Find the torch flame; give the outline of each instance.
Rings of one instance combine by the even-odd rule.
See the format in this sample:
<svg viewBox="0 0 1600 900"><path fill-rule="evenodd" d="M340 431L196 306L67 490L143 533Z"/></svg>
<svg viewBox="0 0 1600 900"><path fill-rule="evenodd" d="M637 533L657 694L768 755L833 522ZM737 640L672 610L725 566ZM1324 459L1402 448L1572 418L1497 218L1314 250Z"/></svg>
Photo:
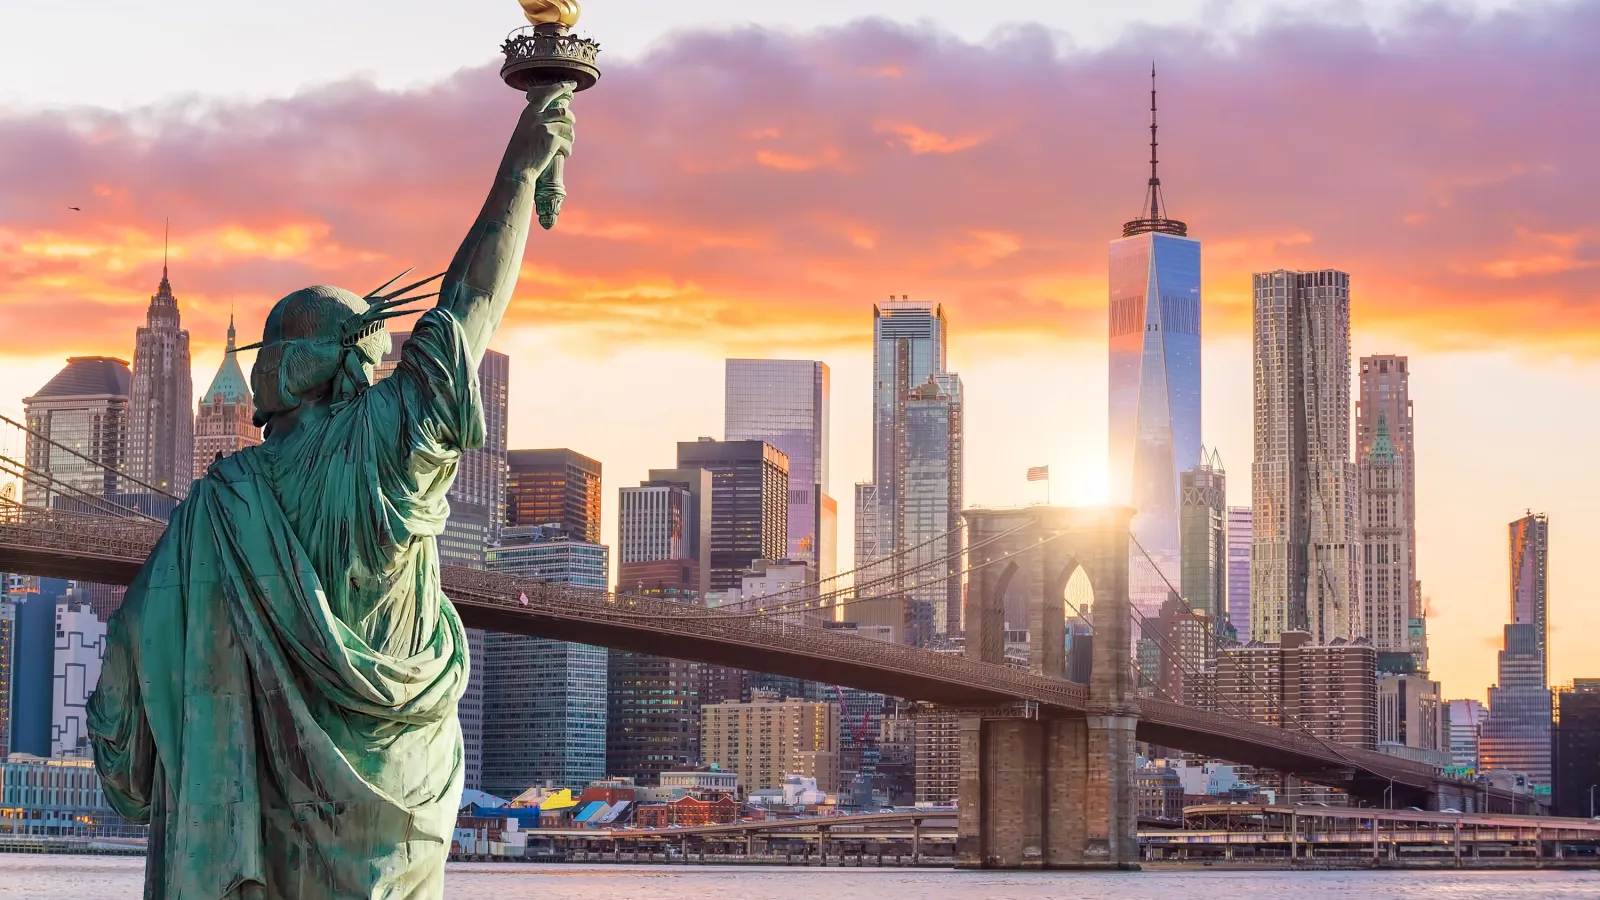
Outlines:
<svg viewBox="0 0 1600 900"><path fill-rule="evenodd" d="M566 28L574 27L579 20L581 9L578 0L519 0L529 22L535 25L546 24L558 24Z"/></svg>

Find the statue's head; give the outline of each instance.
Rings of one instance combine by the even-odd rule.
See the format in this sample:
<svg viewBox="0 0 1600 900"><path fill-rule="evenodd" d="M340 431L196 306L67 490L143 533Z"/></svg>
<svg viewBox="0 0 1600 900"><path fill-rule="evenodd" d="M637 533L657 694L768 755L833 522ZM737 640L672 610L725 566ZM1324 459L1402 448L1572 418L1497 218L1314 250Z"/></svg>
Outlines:
<svg viewBox="0 0 1600 900"><path fill-rule="evenodd" d="M365 297L339 287L319 285L301 289L277 301L266 320L261 343L240 349L259 349L251 374L256 426L265 426L274 415L294 410L306 399L325 397L335 403L352 399L371 384L376 366L393 345L383 321L407 313L391 309L435 294L404 296L411 290L441 276L435 276L389 294L382 294L397 278Z"/></svg>
<svg viewBox="0 0 1600 900"><path fill-rule="evenodd" d="M343 288L319 285L298 290L277 302L266 319L262 342L251 373L256 425L265 425L272 415L294 409L306 398L332 393L337 379L359 373L359 378L349 386L358 391L370 384L376 364L391 347L389 335L379 322L368 334L354 335L355 341L346 341L350 320L360 321L370 306L364 298Z"/></svg>

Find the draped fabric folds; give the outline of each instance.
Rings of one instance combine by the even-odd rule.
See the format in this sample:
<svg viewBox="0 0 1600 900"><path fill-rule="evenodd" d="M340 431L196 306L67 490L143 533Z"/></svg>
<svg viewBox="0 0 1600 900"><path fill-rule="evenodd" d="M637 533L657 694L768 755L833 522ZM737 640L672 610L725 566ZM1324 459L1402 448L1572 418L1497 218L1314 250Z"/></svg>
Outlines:
<svg viewBox="0 0 1600 900"><path fill-rule="evenodd" d="M394 375L342 405L307 405L295 427L213 465L184 501L111 622L101 681L89 704L89 727L106 795L121 815L152 824L145 893L148 900L430 900L441 897L443 871L462 787L463 755L456 705L468 678L467 645L459 619L440 588L435 541L450 513L445 497L461 450L482 445L484 428L474 362L450 313L434 309L419 320Z"/></svg>

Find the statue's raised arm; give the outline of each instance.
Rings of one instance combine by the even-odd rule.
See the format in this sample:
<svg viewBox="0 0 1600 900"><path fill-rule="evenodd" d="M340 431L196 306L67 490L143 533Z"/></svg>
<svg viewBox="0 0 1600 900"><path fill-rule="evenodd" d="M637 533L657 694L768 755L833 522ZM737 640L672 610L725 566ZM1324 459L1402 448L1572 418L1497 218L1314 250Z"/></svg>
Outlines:
<svg viewBox="0 0 1600 900"><path fill-rule="evenodd" d="M570 108L574 84L541 85L528 92L528 104L521 116L480 213L457 252L443 280L438 307L451 312L461 326L475 365L481 359L509 303L517 280L534 211L535 194L539 181L557 177L554 161L571 153L574 121Z"/></svg>

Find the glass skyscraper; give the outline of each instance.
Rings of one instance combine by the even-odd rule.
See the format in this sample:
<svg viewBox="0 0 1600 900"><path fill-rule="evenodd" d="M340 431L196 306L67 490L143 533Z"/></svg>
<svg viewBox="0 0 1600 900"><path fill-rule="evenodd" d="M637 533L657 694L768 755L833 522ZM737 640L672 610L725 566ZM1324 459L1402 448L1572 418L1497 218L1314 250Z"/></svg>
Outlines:
<svg viewBox="0 0 1600 900"><path fill-rule="evenodd" d="M933 303L901 299L874 306L873 462L877 504L876 538L881 552L886 554L901 546L900 533L901 496L897 488L904 463L904 403L907 396L932 376L947 372L946 345L948 324L941 306Z"/></svg>
<svg viewBox="0 0 1600 900"><path fill-rule="evenodd" d="M1123 237L1111 242L1109 256L1109 465L1112 501L1137 509L1131 528L1140 546L1130 549L1135 566L1146 565L1145 552L1173 587L1179 582L1181 475L1201 462L1201 244L1188 236L1186 223L1167 217L1156 167L1155 93L1152 88L1151 171L1142 217L1124 224ZM1147 595L1131 598L1146 616L1155 616L1167 591L1157 582Z"/></svg>
<svg viewBox="0 0 1600 900"><path fill-rule="evenodd" d="M1248 643L1252 638L1250 627L1251 608L1250 575L1253 534L1251 506L1227 508L1227 606L1229 619L1241 643Z"/></svg>
<svg viewBox="0 0 1600 900"><path fill-rule="evenodd" d="M832 576L837 568L835 503L829 495L829 436L830 370L824 362L804 360L728 359L726 365L725 437L726 441L763 440L789 456L789 487L787 520L788 558L812 563L822 578Z"/></svg>
<svg viewBox="0 0 1600 900"><path fill-rule="evenodd" d="M579 788L606 775L607 651L603 648L526 636L490 632L485 637L482 790L509 799L530 787L548 782L560 787ZM560 525L507 527L501 546L489 552L488 569L540 581L563 583L604 590L609 584L609 548L571 538Z"/></svg>
<svg viewBox="0 0 1600 900"><path fill-rule="evenodd" d="M908 394L903 406L905 459L901 504L901 549L920 548L901 561L903 569L945 558L942 566L915 574L908 596L911 605L907 615L911 643L922 646L941 642L960 634L962 619L961 509L963 494L963 414L961 380L955 374L936 374Z"/></svg>
<svg viewBox="0 0 1600 900"><path fill-rule="evenodd" d="M1215 633L1222 636L1231 630L1228 616L1226 518L1226 474L1218 454L1212 453L1205 461L1182 474L1181 541L1181 593L1194 612L1209 615Z"/></svg>
<svg viewBox="0 0 1600 900"><path fill-rule="evenodd" d="M1488 714L1482 723L1479 748L1481 770L1501 769L1525 775L1536 785L1550 785L1551 779L1552 694L1548 687L1536 627L1528 624L1509 624L1504 627L1504 643L1498 659L1498 683L1488 689Z"/></svg>
<svg viewBox="0 0 1600 900"><path fill-rule="evenodd" d="M1533 630L1545 678L1548 682L1550 671L1548 640L1548 555L1549 551L1548 516L1529 512L1524 517L1510 523L1511 623L1529 625Z"/></svg>
<svg viewBox="0 0 1600 900"><path fill-rule="evenodd" d="M951 572L959 572L960 516L963 503L963 451L961 381L947 366L948 322L940 305L901 298L874 306L873 484L857 486L857 583L951 554ZM855 603L849 617L863 625L890 627L899 643L924 643L954 636L960 631L960 576L956 574L928 585L921 573L909 597L890 584L878 598L867 594ZM862 570L863 562L896 554L926 544L913 558L896 556L894 563ZM874 501L869 509L859 508L865 498ZM931 539L953 531L940 541Z"/></svg>
<svg viewBox="0 0 1600 900"><path fill-rule="evenodd" d="M29 469L49 476L50 481L28 480L23 489L25 504L36 507L79 506L95 513L108 510L88 498L112 496L122 490L121 480L115 473L125 470L128 458L128 414L131 373L126 361L104 357L71 357L64 368L32 396L23 399L27 427L42 437L28 437L25 460Z"/></svg>

